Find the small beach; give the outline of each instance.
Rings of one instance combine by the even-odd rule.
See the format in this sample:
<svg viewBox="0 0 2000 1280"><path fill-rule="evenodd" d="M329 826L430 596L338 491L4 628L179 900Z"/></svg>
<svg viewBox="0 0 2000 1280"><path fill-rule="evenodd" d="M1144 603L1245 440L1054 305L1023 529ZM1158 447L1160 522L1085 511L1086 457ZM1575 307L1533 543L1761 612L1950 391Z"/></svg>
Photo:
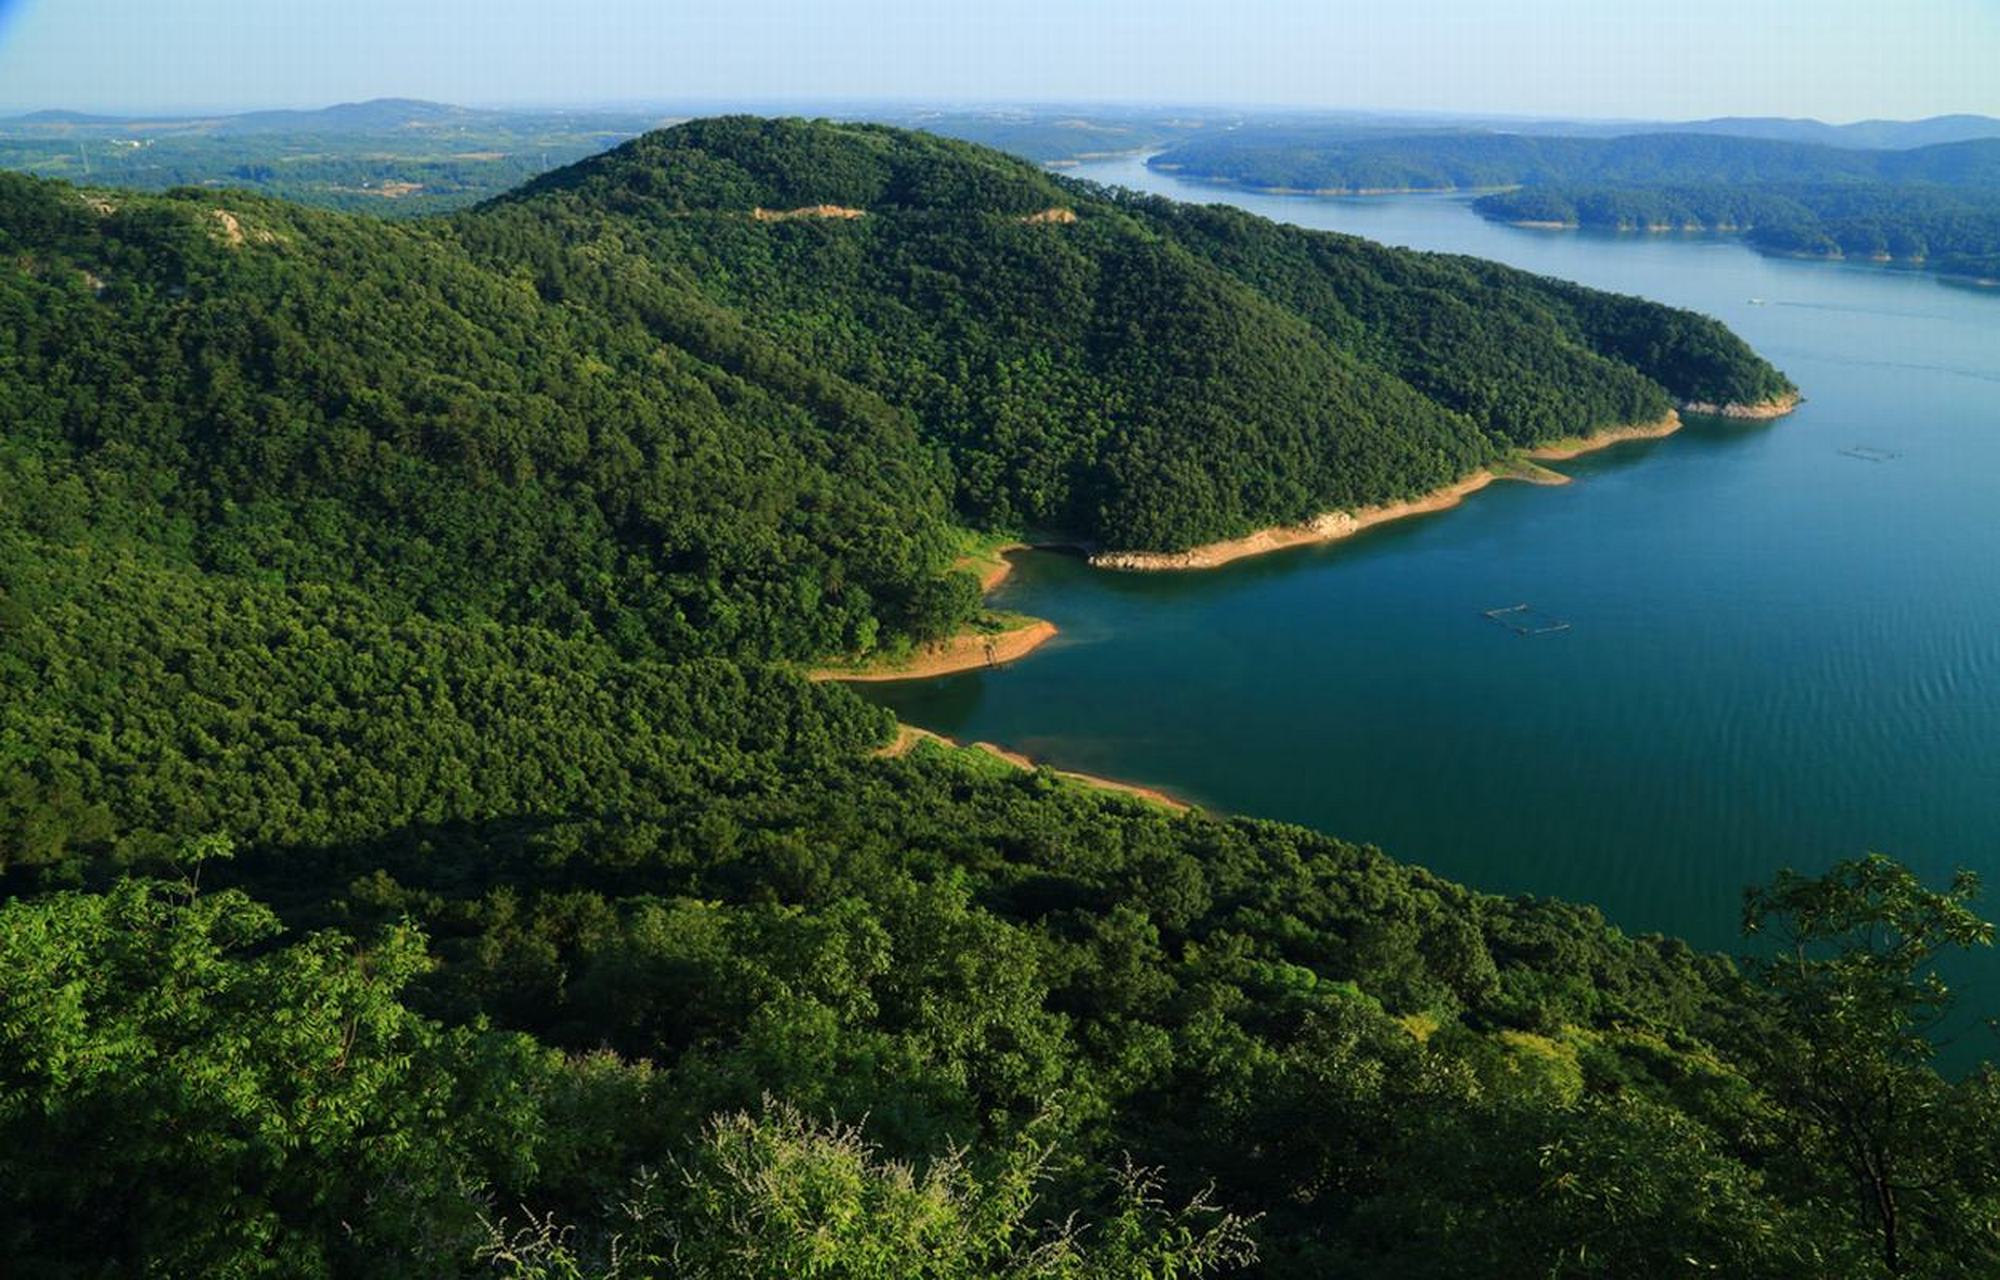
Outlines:
<svg viewBox="0 0 2000 1280"><path fill-rule="evenodd" d="M1014 629L989 632L968 630L920 648L906 661L848 668L824 668L811 672L811 679L851 682L876 682L929 678L1002 665L1019 659L1056 636L1058 628L1044 620L1032 620Z"/></svg>

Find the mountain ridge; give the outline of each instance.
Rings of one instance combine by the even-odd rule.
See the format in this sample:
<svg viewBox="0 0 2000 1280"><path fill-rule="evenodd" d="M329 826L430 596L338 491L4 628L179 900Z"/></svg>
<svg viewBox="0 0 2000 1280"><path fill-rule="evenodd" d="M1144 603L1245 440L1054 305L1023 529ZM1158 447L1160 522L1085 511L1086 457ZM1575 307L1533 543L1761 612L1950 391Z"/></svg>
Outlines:
<svg viewBox="0 0 2000 1280"><path fill-rule="evenodd" d="M1340 507L1414 496L1474 470L1499 441L1518 445L1661 416L1674 400L1762 400L1786 390L1781 379L1693 391L1694 383L1647 392L1633 363L1660 377L1707 377L1674 362L1691 349L1663 329L1649 346L1618 348L1610 363L1574 304L1585 293L1485 264L1385 250L1354 238L1301 231L1234 214L1107 192L986 151L877 126L720 118L658 133L535 180L473 215L568 225L622 219L621 245L656 263L698 261L712 239L752 246L714 214L825 203L869 211L826 243L850 246L831 258L818 258L819 238L757 240L756 253L775 251L757 294L688 276L725 309L859 307L840 330L920 346L949 299L1007 295L1026 308L1016 326L1064 339L1039 354L997 325L980 335L1019 360L1064 353L1054 376L1074 384L1152 374L1165 380L1139 402L1187 400L1181 376L1220 377L1212 350L1226 350L1251 329L1274 326L1259 350L1286 348L1322 364L1321 385L1383 387L1356 395L1412 396L1401 416L1460 462L1457 473L1429 472L1412 492L1298 477L1299 497L1220 517L1125 520L1132 483L1161 498L1156 460L1177 450L1131 442L1127 476L1111 494L1101 473L1049 478L1040 504L1008 491L973 494L974 510L1005 525L1055 527L1114 547L1144 546L1143 538L1191 544ZM1471 362L1497 324L1532 351L1540 343L1566 372L1523 365L1513 373L1525 400L1546 400L1545 417L1509 416L1479 388L1495 371L1434 376L1404 326L1437 325L1449 310L1463 350L1432 360ZM1004 474L1024 460L991 455L992 432L954 394L877 384L977 455L979 471ZM1195 319L1194 298L1242 318L1211 338L1181 341L1175 351L1205 353L1179 373L1156 366L1165 355L1133 334ZM952 236L988 246L984 262L1005 264L1006 279L953 266ZM1424 322L1395 303L1409 273L1432 278ZM1126 282L1141 277L1183 303L1132 311ZM804 135L843 140L838 157L803 162L794 151ZM928 273L947 294L934 305L900 287L910 273ZM1716 332L1703 360L1740 361L1744 350ZM884 358L854 350L844 373L874 378ZM1251 396L1238 417L1294 433ZM1627 302L1668 329L1698 321ZM1023 222L1054 207L1069 220L1040 228ZM829 299L828 262L839 262L841 298ZM1222 512L1238 510L1238 498L1211 492ZM1212 474L1231 471L1218 455L1199 465ZM1269 381L1283 387L1298 374L1272 371Z"/></svg>

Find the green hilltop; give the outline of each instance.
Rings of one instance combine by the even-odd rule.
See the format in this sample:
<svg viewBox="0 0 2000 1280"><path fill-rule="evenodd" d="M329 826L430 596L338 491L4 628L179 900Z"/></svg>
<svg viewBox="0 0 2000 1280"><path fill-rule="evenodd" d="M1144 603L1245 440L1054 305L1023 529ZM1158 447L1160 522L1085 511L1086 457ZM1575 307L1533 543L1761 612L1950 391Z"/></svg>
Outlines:
<svg viewBox="0 0 2000 1280"><path fill-rule="evenodd" d="M942 582L958 525L1003 532L1041 530L1113 548L1172 550L1334 510L1414 496L1457 479L1511 448L1660 417L1677 401L1763 400L1789 389L1785 380L1714 321L1466 260L1418 255L1070 184L989 150L882 128L729 118L657 133L542 179L475 213L392 225L232 194L100 195L9 176L5 193L17 364L10 449L53 465L138 519L182 518L185 549L201 566L351 583L410 608L600 631L643 651L807 658L946 631L973 607L963 587ZM758 217L825 204L864 216Z"/></svg>

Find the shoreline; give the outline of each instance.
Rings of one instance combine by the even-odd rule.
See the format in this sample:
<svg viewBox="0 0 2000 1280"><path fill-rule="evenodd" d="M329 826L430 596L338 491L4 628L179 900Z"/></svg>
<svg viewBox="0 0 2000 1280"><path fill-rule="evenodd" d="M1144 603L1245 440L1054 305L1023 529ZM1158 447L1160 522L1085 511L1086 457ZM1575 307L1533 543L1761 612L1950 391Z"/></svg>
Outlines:
<svg viewBox="0 0 2000 1280"><path fill-rule="evenodd" d="M1218 567L1242 559L1287 549L1342 540L1377 525L1411 516L1447 510L1499 479L1550 485L1567 484L1570 478L1542 468L1521 465L1521 460L1561 461L1632 440L1660 438L1679 430L1682 425L1678 412L1672 411L1655 422L1620 427L1528 449L1422 496L1347 512L1326 512L1302 524L1268 527L1237 538L1206 544L1179 552L1098 552L1087 557L1092 567L1143 572L1196 570Z"/></svg>
<svg viewBox="0 0 2000 1280"><path fill-rule="evenodd" d="M1164 808L1176 814L1198 811L1197 807L1158 789L1081 772L1061 769L1037 761L1026 755L983 741L966 744L944 735L898 721L896 740L873 753L878 757L895 758L908 754L921 742L933 742L950 749L982 752L1017 769L1028 772L1044 772L1095 789L1129 796Z"/></svg>
<svg viewBox="0 0 2000 1280"><path fill-rule="evenodd" d="M1499 480L1554 486L1569 484L1572 478L1538 464L1563 461L1632 441L1665 438L1684 427L1679 410L1670 410L1664 417L1524 449L1421 497L1344 512L1328 512L1301 525L1270 527L1236 538L1177 552L1085 552L1085 560L1094 568L1145 572L1204 569L1271 552L1341 540L1378 524L1454 508L1470 495ZM1031 620L1016 628L998 633L964 632L927 647L902 664L876 669L824 668L807 673L815 681L886 682L946 676L1005 664L1032 653L1057 635L1059 630L1047 620ZM1021 770L1045 772L1093 788L1132 796L1182 814L1196 807L1158 789L1050 766L987 741L968 744L898 721L896 740L874 754L887 757L902 756L925 740L956 749L980 751ZM999 545L962 565L979 572L982 594L990 593L1013 572L1012 552L1056 548L1057 544L1013 542ZM1796 394L1750 405L1683 403L1688 412L1738 419L1770 419L1791 412L1804 398Z"/></svg>
<svg viewBox="0 0 2000 1280"><path fill-rule="evenodd" d="M807 672L809 680L869 683L931 678L1004 665L1025 656L1055 637L1059 630L1047 620L1027 619L1018 626L998 632L964 631L918 649L908 660L894 665L816 668ZM1013 572L1012 553L1032 549L1031 544L1017 541L999 544L962 557L953 567L977 574L982 597L989 595Z"/></svg>
<svg viewBox="0 0 2000 1280"><path fill-rule="evenodd" d="M1706 224L1692 223L1654 223L1608 226L1594 223L1587 225L1579 221L1552 219L1509 219L1481 214L1490 221L1517 228L1545 230L1578 231L1587 229L1617 234L1704 234L1725 235L1743 234L1749 227L1731 223Z"/></svg>
<svg viewBox="0 0 2000 1280"><path fill-rule="evenodd" d="M1770 420L1785 416L1795 410L1803 401L1803 395L1796 390L1787 395L1748 404L1732 403L1722 404L1689 401L1680 403L1680 411L1704 416L1738 420Z"/></svg>
<svg viewBox="0 0 2000 1280"><path fill-rule="evenodd" d="M1023 657L1055 637L1059 631L1052 622L1037 619L1003 632L962 632L920 649L906 662L878 668L820 668L807 673L813 681L884 682L937 677L1004 665Z"/></svg>
<svg viewBox="0 0 2000 1280"><path fill-rule="evenodd" d="M1190 171L1177 164L1152 164L1149 157L1146 168L1194 183L1234 189L1257 195L1321 198L1354 198L1369 199L1398 196L1484 195L1516 191L1522 184L1365 187L1305 188L1263 184L1243 179Z"/></svg>
<svg viewBox="0 0 2000 1280"><path fill-rule="evenodd" d="M966 557L956 567L978 573L981 596L989 595L1003 583L1013 570L1014 566L1010 556L1015 552L1034 549L1030 543L1015 541L996 545L979 554Z"/></svg>
<svg viewBox="0 0 2000 1280"><path fill-rule="evenodd" d="M1441 511L1456 506L1466 497L1502 477L1492 469L1481 469L1447 486L1417 498L1362 509L1355 512L1327 512L1302 524L1271 526L1237 538L1206 544L1178 552L1117 551L1093 553L1086 558L1094 568L1142 572L1211 569L1242 559L1292 548L1341 540L1370 527L1408 516Z"/></svg>
<svg viewBox="0 0 2000 1280"><path fill-rule="evenodd" d="M1584 231L1616 235L1700 235L1746 237L1757 229L1755 224L1721 223L1654 223L1631 225L1612 225L1560 219L1519 219L1480 212L1479 216L1495 224L1525 230L1577 232ZM1762 255L1785 260L1819 263L1861 263L1875 266L1926 272L1941 280L1959 282L1982 288L2000 287L2000 278L1965 274L1931 266L1929 255L1880 252L1851 254L1836 250L1824 252L1767 247L1745 238L1745 246Z"/></svg>
<svg viewBox="0 0 2000 1280"><path fill-rule="evenodd" d="M1553 486L1569 484L1572 478L1538 464L1565 461L1627 442L1664 438L1683 428L1681 412L1738 420L1769 420L1791 413L1804 398L1795 392L1787 396L1752 404L1685 402L1656 421L1623 426L1522 449L1448 485L1415 498L1348 511L1325 512L1302 524L1270 526L1242 536L1175 552L1109 551L1079 548L1090 567L1114 571L1153 572L1209 569L1273 552L1343 540L1372 527L1400 519L1447 510L1498 480ZM807 673L815 681L884 682L941 677L1004 665L1031 654L1058 634L1058 628L1044 620L1033 620L1003 632L962 632L922 649L904 663L876 668L820 668ZM983 596L998 588L1013 571L1012 553L1025 550L1053 550L1065 545L1016 542L1000 544L962 562L960 566L977 572Z"/></svg>
<svg viewBox="0 0 2000 1280"><path fill-rule="evenodd" d="M1611 428L1586 436L1574 437L1534 447L1526 451L1525 456L1538 461L1564 461L1631 440L1663 438L1680 430L1684 424L1676 410L1653 422Z"/></svg>

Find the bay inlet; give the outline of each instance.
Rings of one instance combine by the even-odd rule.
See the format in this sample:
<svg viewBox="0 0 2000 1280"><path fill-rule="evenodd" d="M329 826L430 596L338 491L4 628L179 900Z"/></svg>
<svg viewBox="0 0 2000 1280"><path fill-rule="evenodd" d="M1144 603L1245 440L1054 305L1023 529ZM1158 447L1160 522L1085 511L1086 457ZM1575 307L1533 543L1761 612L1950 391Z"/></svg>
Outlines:
<svg viewBox="0 0 2000 1280"><path fill-rule="evenodd" d="M1149 784L1220 810L1299 822L1388 851L1485 891L1555 895L1600 906L1615 925L1733 950L1741 888L1788 864L1809 871L1874 848L1937 880L1959 864L2000 876L2000 297L1913 272L1767 258L1724 236L1604 236L1490 224L1453 197L1296 198L1201 186L1122 157L1078 166L1075 175L1425 250L1468 254L1701 311L1724 320L1801 386L1808 402L1777 422L1688 417L1686 429L1562 462L1574 484L1488 486L1451 509L1191 574L1119 573L1059 554L1023 553L994 603L1056 623L1058 638L1012 667L869 689L908 723L964 740L991 740L1057 767ZM1517 635L1481 614L1520 603L1571 624L1557 634ZM1972 1003L2000 1005L2000 963L1974 960Z"/></svg>

